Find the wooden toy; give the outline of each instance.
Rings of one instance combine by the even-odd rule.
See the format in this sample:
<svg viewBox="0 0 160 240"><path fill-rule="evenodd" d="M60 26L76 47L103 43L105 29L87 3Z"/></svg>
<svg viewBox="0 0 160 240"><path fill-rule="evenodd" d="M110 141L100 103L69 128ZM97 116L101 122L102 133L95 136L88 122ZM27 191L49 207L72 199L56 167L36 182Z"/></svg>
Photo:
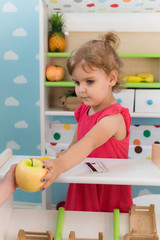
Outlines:
<svg viewBox="0 0 160 240"><path fill-rule="evenodd" d="M29 231L19 230L18 236L17 240L41 240L39 239L44 240L52 240L53 238L53 233L51 231L41 232L33 232Z"/></svg>
<svg viewBox="0 0 160 240"><path fill-rule="evenodd" d="M113 213L114 227L114 240L120 240L120 218L119 209L114 209Z"/></svg>
<svg viewBox="0 0 160 240"><path fill-rule="evenodd" d="M125 240L159 240L159 238L157 234L156 224L155 213L155 209L153 204L152 203L149 207L132 205L131 208L131 210L129 212L129 228L130 234L127 234L124 239Z"/></svg>
<svg viewBox="0 0 160 240"><path fill-rule="evenodd" d="M71 231L69 235L69 240L97 240L97 239L93 239L83 238L76 238L75 236L75 232L73 231ZM98 239L99 240L104 240L104 237L102 232L99 232L98 237Z"/></svg>

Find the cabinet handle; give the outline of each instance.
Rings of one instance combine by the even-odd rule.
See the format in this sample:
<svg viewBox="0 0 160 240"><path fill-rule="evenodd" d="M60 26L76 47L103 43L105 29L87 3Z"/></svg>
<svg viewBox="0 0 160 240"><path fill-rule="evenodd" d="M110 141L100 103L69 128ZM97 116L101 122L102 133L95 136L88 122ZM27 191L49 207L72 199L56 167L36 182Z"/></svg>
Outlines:
<svg viewBox="0 0 160 240"><path fill-rule="evenodd" d="M148 105L152 105L153 104L153 100L152 99L148 99L147 102Z"/></svg>
<svg viewBox="0 0 160 240"><path fill-rule="evenodd" d="M122 99L120 98L118 98L116 99L118 103L122 103Z"/></svg>

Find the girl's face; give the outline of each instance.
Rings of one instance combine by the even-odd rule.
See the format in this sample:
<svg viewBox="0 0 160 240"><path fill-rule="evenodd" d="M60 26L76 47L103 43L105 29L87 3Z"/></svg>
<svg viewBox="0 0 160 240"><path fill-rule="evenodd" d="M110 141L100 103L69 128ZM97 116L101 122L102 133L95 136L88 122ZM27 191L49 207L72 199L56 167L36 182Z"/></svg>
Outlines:
<svg viewBox="0 0 160 240"><path fill-rule="evenodd" d="M108 76L106 74L103 69L96 68L93 70L89 68L85 69L88 71L84 71L81 65L82 64L78 64L75 68L72 75L73 80L75 83L75 90L78 97L87 105L93 107L93 110L94 108L96 112L110 105L115 100L112 93L112 88L115 84L117 80L117 74L111 72Z"/></svg>

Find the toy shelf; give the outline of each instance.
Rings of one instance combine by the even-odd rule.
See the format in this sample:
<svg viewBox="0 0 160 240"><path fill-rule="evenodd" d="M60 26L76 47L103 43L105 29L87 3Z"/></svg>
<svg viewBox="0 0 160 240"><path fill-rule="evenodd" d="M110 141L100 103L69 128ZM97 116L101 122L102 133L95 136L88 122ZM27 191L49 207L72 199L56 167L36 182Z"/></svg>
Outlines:
<svg viewBox="0 0 160 240"><path fill-rule="evenodd" d="M137 88L144 89L148 89L146 88L150 89L152 88L153 89L160 88L160 82L146 83L148 82L141 82L139 83L126 83L125 86L127 88L135 88L133 89Z"/></svg>
<svg viewBox="0 0 160 240"><path fill-rule="evenodd" d="M69 57L70 56L70 52L46 52L46 57Z"/></svg>
<svg viewBox="0 0 160 240"><path fill-rule="evenodd" d="M61 107L55 107L53 108L49 108L45 110L45 116L74 116L74 111L63 110L65 109ZM160 117L159 113L142 113L132 112L130 113L131 117L136 118L158 118Z"/></svg>
<svg viewBox="0 0 160 240"><path fill-rule="evenodd" d="M145 58L160 58L160 53L137 53L133 52L135 53L119 53L119 56L122 57L127 57L131 58L129 57L138 58L136 57ZM69 57L71 53L69 52L46 52L46 56L49 57Z"/></svg>
<svg viewBox="0 0 160 240"><path fill-rule="evenodd" d="M44 86L49 87L74 87L75 85L76 84L72 81L63 81L65 80L61 81L55 82L47 81L44 83Z"/></svg>
<svg viewBox="0 0 160 240"><path fill-rule="evenodd" d="M160 88L160 82L156 82L150 83L143 82L139 83L126 83L124 86L127 88L142 88L140 89L146 88L144 89L150 88L148 89L152 88L153 89ZM44 86L47 87L75 87L75 83L72 81L62 80L64 81L53 82L49 81L45 81Z"/></svg>
<svg viewBox="0 0 160 240"><path fill-rule="evenodd" d="M160 170L151 160L139 159L126 159L92 158L89 159L90 162L101 162L105 165L109 172L105 173L90 172L85 163L85 162L89 162L87 158L76 166L61 175L56 181L60 183L85 183L89 184L93 183L102 184L109 184L132 185L156 186L160 186ZM29 158L34 156L16 155L12 155L4 165L0 169L0 179L3 179L5 174L10 168L12 164L19 163L21 160ZM35 156L33 157L37 158L40 156Z"/></svg>

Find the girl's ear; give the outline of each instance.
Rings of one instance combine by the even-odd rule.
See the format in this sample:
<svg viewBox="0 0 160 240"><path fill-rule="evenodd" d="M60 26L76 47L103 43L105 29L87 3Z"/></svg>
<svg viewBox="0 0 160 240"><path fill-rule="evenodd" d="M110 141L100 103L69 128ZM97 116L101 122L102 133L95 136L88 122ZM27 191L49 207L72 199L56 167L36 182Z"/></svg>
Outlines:
<svg viewBox="0 0 160 240"><path fill-rule="evenodd" d="M109 75L110 79L110 86L112 87L116 84L118 77L118 71L116 70L112 70Z"/></svg>

